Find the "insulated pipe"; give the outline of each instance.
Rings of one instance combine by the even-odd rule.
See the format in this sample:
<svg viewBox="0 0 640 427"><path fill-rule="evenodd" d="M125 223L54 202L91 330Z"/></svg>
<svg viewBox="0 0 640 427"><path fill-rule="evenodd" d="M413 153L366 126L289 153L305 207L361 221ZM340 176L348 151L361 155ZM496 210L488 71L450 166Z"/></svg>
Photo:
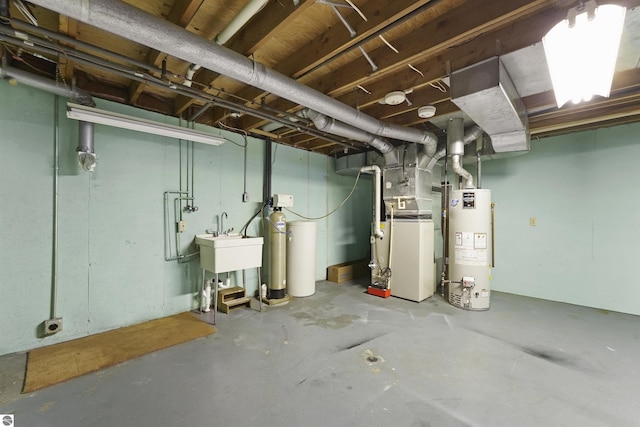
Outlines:
<svg viewBox="0 0 640 427"><path fill-rule="evenodd" d="M273 70L238 53L208 41L182 28L118 0L69 0L62 2L58 0L32 0L32 3L160 51L189 62L197 64L218 73L333 117L340 117L341 121L378 136L428 145L428 154L434 154L437 146L437 138L433 133L419 129L385 123Z"/></svg>
<svg viewBox="0 0 640 427"><path fill-rule="evenodd" d="M58 86L55 81L39 76L5 65L3 60L2 66L0 66L0 77L6 79L14 79L18 82L34 88L49 92L62 97L71 99L80 104L95 107L95 104L91 96L88 92L77 88L69 89L63 86Z"/></svg>
<svg viewBox="0 0 640 427"><path fill-rule="evenodd" d="M325 115L309 109L304 109L297 114L302 117L310 119L313 122L316 129L329 133L351 139L356 141L365 142L377 150L384 155L386 165L391 165L399 163L397 149L385 139L368 133L352 126L345 124Z"/></svg>
<svg viewBox="0 0 640 427"><path fill-rule="evenodd" d="M8 18L10 17L10 9L9 0L0 0L0 16Z"/></svg>
<svg viewBox="0 0 640 427"><path fill-rule="evenodd" d="M234 35L257 13L268 3L268 0L251 0L216 37L214 41L215 43L223 45ZM195 74L201 67L201 66L196 63L192 63L188 68L183 85L188 87L192 87L192 80Z"/></svg>
<svg viewBox="0 0 640 427"><path fill-rule="evenodd" d="M374 187L374 204L375 202L374 211L374 224L373 237L383 238L384 234L380 225L380 214L381 186L381 171L378 165L373 165L371 166L365 166L360 169L360 172L365 173L369 173L373 172L375 174Z"/></svg>

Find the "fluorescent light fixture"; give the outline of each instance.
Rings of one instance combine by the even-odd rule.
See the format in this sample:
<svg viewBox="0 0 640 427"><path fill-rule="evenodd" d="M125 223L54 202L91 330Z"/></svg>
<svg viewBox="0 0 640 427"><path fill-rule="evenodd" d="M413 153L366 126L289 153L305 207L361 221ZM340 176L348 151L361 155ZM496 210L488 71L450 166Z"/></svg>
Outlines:
<svg viewBox="0 0 640 427"><path fill-rule="evenodd" d="M595 95L609 97L619 47L626 9L620 6L612 5L597 6L594 0L589 0L585 4L569 10L567 19L556 24L542 39L558 107L562 107L569 100L575 102L588 101Z"/></svg>
<svg viewBox="0 0 640 427"><path fill-rule="evenodd" d="M94 108L72 103L67 103L67 118L125 129L190 141L213 145L219 145L224 142L224 138L203 132L181 127L128 116Z"/></svg>

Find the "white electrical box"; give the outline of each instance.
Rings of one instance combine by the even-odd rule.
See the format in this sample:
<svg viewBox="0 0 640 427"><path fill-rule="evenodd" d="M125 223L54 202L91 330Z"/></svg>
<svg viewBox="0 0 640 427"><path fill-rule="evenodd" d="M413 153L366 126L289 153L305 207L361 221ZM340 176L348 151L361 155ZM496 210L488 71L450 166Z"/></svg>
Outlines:
<svg viewBox="0 0 640 427"><path fill-rule="evenodd" d="M273 199L273 207L283 208L292 207L293 207L293 197L292 195L280 194L274 194Z"/></svg>

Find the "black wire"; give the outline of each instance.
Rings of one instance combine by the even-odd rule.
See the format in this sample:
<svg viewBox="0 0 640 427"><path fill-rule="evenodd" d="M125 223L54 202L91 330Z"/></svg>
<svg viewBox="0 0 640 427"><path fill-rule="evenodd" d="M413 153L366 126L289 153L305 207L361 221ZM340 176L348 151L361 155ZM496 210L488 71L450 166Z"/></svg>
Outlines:
<svg viewBox="0 0 640 427"><path fill-rule="evenodd" d="M266 206L270 203L270 200L266 200L264 204L261 207L247 222L240 230L240 234L244 236L242 237L247 237L246 232L247 227L248 227L253 220L257 217L257 215L261 213ZM243 235L243 231L244 229L244 233Z"/></svg>

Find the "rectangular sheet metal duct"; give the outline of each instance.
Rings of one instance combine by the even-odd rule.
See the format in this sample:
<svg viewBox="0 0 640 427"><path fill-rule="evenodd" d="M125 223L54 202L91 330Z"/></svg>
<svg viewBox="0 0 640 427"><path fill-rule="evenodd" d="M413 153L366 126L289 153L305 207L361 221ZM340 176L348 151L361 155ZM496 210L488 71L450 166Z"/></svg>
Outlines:
<svg viewBox="0 0 640 427"><path fill-rule="evenodd" d="M506 70L498 57L494 57L452 73L451 78L451 100L490 136L494 151L498 153L529 150L530 144L530 137L528 127L528 121L524 105Z"/></svg>

